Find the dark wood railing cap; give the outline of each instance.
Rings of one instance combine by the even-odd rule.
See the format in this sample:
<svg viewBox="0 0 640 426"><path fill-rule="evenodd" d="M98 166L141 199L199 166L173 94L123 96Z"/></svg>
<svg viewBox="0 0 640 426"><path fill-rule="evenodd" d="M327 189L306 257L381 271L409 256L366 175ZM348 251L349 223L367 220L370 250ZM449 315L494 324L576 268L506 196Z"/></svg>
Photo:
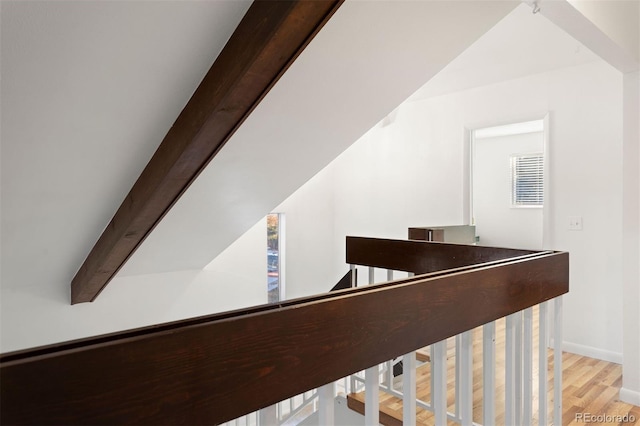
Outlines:
<svg viewBox="0 0 640 426"><path fill-rule="evenodd" d="M556 297L568 292L568 254L556 252L524 255L473 266L465 266L386 283L198 318L5 355L0 360L0 400L3 424L215 424L225 422L382 362Z"/></svg>

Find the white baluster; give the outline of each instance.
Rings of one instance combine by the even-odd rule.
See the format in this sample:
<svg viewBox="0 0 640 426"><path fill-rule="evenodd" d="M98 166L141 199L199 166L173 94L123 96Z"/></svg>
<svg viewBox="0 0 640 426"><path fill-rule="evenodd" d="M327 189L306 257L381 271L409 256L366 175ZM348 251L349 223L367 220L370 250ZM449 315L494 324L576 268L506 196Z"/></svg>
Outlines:
<svg viewBox="0 0 640 426"><path fill-rule="evenodd" d="M524 354L523 365L523 418L521 422L523 426L530 426L532 421L532 382L533 358L533 308L529 308L524 311L524 337L523 350Z"/></svg>
<svg viewBox="0 0 640 426"><path fill-rule="evenodd" d="M365 422L366 426L379 425L379 373L378 364L365 370Z"/></svg>
<svg viewBox="0 0 640 426"><path fill-rule="evenodd" d="M384 370L385 376L384 383L388 388L390 391L393 387L393 360L391 360L386 362L386 366L385 371Z"/></svg>
<svg viewBox="0 0 640 426"><path fill-rule="evenodd" d="M335 424L335 383L332 382L322 386L318 389L319 408L319 425L331 425Z"/></svg>
<svg viewBox="0 0 640 426"><path fill-rule="evenodd" d="M514 361L515 351L515 334L516 324L515 315L513 314L506 317L505 334L505 425L515 425L515 365Z"/></svg>
<svg viewBox="0 0 640 426"><path fill-rule="evenodd" d="M412 426L416 425L416 401L417 397L416 378L416 352L414 351L403 356L402 360L403 366L403 425L407 425Z"/></svg>
<svg viewBox="0 0 640 426"><path fill-rule="evenodd" d="M483 325L483 425L491 425L495 424L495 328L495 322L491 322Z"/></svg>
<svg viewBox="0 0 640 426"><path fill-rule="evenodd" d="M393 281L393 279L394 271L392 270L387 270L387 281Z"/></svg>
<svg viewBox="0 0 640 426"><path fill-rule="evenodd" d="M514 314L515 326L515 358L514 369L515 411L515 425L522 425L522 408L523 400L522 396L523 384L522 372L523 364L523 324L522 311L521 311Z"/></svg>
<svg viewBox="0 0 640 426"><path fill-rule="evenodd" d="M461 353L461 344L462 334L455 335L455 357L454 355L455 363L455 376L454 393L455 409L454 414L456 418L460 418L460 393Z"/></svg>
<svg viewBox="0 0 640 426"><path fill-rule="evenodd" d="M562 326L562 313L563 309L562 304L562 295L554 299L554 425L561 425L562 419L562 343L563 339Z"/></svg>
<svg viewBox="0 0 640 426"><path fill-rule="evenodd" d="M370 285L375 283L375 268L373 267L369 267L368 270L368 284Z"/></svg>
<svg viewBox="0 0 640 426"><path fill-rule="evenodd" d="M259 410L258 417L260 426L270 426L278 424L277 409L277 404Z"/></svg>
<svg viewBox="0 0 640 426"><path fill-rule="evenodd" d="M447 346L447 341L443 340L432 345L435 357L431 359L432 367L432 375L434 378L434 388L432 388L432 398L435 417L435 424L438 426L442 425L446 426L447 422L447 362L446 358Z"/></svg>
<svg viewBox="0 0 640 426"><path fill-rule="evenodd" d="M435 360L435 354L434 345L430 345L429 347L430 365L430 387L431 391L430 400L431 407L434 407L434 403L435 375L435 368L434 364Z"/></svg>
<svg viewBox="0 0 640 426"><path fill-rule="evenodd" d="M548 356L547 352L548 338L548 328L547 321L548 302L544 302L539 305L539 369L539 406L538 410L539 418L539 426L544 426L547 424L548 412L548 391L547 387L548 377Z"/></svg>
<svg viewBox="0 0 640 426"><path fill-rule="evenodd" d="M457 414L460 417L462 426L471 426L473 423L473 333L470 329L460 335L460 350L456 352L456 356L460 361L460 373L458 377L456 385L460 389L456 401Z"/></svg>

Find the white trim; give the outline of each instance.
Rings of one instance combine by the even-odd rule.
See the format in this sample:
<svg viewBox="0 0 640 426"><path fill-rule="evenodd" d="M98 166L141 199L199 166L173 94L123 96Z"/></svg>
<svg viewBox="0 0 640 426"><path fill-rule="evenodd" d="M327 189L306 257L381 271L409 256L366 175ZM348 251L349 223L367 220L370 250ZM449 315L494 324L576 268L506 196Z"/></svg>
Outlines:
<svg viewBox="0 0 640 426"><path fill-rule="evenodd" d="M543 145L543 182L545 183L543 186L543 200L545 201L543 204L543 214L542 249L550 249L553 245L552 237L553 233L552 221L553 219L550 206L551 205L550 200L552 199L551 186L551 171L550 156L551 152L550 145L550 119L548 112L543 118L543 125L544 129L543 134L544 138Z"/></svg>
<svg viewBox="0 0 640 426"><path fill-rule="evenodd" d="M619 399L623 402L638 406L640 406L640 391L636 391L622 387L619 393Z"/></svg>
<svg viewBox="0 0 640 426"><path fill-rule="evenodd" d="M464 133L463 158L463 223L465 224L474 225L473 221L472 202L473 198L472 187L472 178L473 172L472 168L473 164L472 158L473 158L472 146L473 135L472 137L473 130L465 126Z"/></svg>
<svg viewBox="0 0 640 426"><path fill-rule="evenodd" d="M640 226L640 126L637 119L640 114L640 71L623 75L623 160L622 167L623 173L622 196L623 207L622 222L622 285L622 332L623 338L622 351L624 355L623 364L623 388L630 392L636 392L635 405L640 405L640 398L636 397L640 389L640 265L638 261L640 254L640 240L638 230Z"/></svg>
<svg viewBox="0 0 640 426"><path fill-rule="evenodd" d="M598 348L579 344L565 341L563 343L563 351L573 353L580 355L615 363L622 364L623 358L622 353L610 351ZM553 348L553 338L549 345Z"/></svg>
<svg viewBox="0 0 640 426"><path fill-rule="evenodd" d="M542 209L545 207L542 205L522 205L512 204L511 203L510 208L515 209Z"/></svg>
<svg viewBox="0 0 640 426"><path fill-rule="evenodd" d="M474 130L474 138L477 140L496 137L516 135L530 133L542 132L544 124L543 120L539 119L525 122L521 122L478 129Z"/></svg>

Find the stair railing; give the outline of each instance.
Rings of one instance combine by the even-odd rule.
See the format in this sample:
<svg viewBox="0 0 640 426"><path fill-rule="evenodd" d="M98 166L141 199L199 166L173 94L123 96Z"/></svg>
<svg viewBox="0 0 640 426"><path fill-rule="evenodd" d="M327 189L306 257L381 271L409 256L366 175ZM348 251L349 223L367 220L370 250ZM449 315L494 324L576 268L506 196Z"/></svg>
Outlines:
<svg viewBox="0 0 640 426"><path fill-rule="evenodd" d="M225 423L224 426L257 426L261 425L278 426L282 425L286 426L295 424L314 413L318 411L318 389L313 389L304 393L279 402L274 405ZM329 292L346 289L353 287L355 271L350 269L331 289ZM333 386L320 388L324 392L323 397L328 397L328 392L335 397L336 388ZM337 390L346 395L351 391L347 388L345 378L341 389L339 385Z"/></svg>
<svg viewBox="0 0 640 426"><path fill-rule="evenodd" d="M382 392L402 400L404 424L417 424L416 408L421 408L434 414L436 425L446 425L448 420L463 425L483 424L532 425L536 417L539 425L562 424L562 363L560 342L562 342L562 296L550 300L480 326L476 332L482 334L482 378L483 384L482 421L473 421L473 329L429 346L430 400L425 401L416 396L416 377L418 365L416 350L402 356L402 384L400 388L394 387L393 361L390 360L350 376L351 389L355 393L364 391L367 398L365 402L365 424L376 424L381 421L378 393ZM553 305L553 407L553 416L549 417L548 378L549 308ZM496 359L496 325L497 321L504 321L505 363L498 363ZM505 386L498 397L495 381L496 369L504 368ZM367 285L375 284L376 268L366 265ZM453 379L447 371L447 353L456 358ZM504 418L496 418L496 406L504 404ZM537 352L539 377L533 375L535 350ZM534 341L533 330L534 318L538 323L539 337ZM386 270L386 278L391 281L396 271ZM447 396L452 386L454 391L454 399L447 402ZM361 265L352 265L351 270L357 270ZM453 413L446 408L454 403ZM535 417L533 403L537 398ZM539 384L534 390L534 382ZM455 346L450 348L452 341Z"/></svg>
<svg viewBox="0 0 640 426"><path fill-rule="evenodd" d="M335 383L361 370L370 371L365 380L370 391L365 414L367 424L376 424L378 365L426 346L434 345L434 359L444 357L436 343L568 293L568 254L555 252L527 252L409 241L363 239L347 238L347 263L416 273L414 277L292 300L0 355L0 402L3 424L221 424L269 407L287 399L319 387L318 413L322 424L333 424ZM446 403L432 400L437 422L446 418ZM556 317L561 317L561 301L557 303ZM409 354L404 368L409 369L412 358ZM413 401L409 388L403 394Z"/></svg>

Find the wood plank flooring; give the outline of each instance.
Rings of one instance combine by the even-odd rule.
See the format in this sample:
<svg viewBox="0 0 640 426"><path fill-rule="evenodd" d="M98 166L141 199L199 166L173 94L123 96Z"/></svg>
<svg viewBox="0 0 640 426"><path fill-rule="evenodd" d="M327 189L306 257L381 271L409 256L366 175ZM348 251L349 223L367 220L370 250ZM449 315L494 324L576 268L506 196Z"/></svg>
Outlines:
<svg viewBox="0 0 640 426"><path fill-rule="evenodd" d="M635 418L635 421L625 423L615 422L592 422L588 424L607 424L640 425L640 407L620 402L618 396L622 381L622 367L617 364L563 352L563 425L580 425L585 424L584 418L589 414L594 416L605 415ZM496 321L496 425L504 425L504 381L505 346L504 319ZM482 424L482 327L473 330L473 421ZM402 425L402 400L380 391L381 423L389 426ZM447 362L448 400L448 412L455 412L455 395L454 391L455 375L455 344L453 338L448 340ZM537 346L538 334L538 313L536 308L534 312L533 389L533 424L538 425L538 350ZM417 368L417 397L424 401L430 401L430 363L425 363ZM547 424L553 424L552 402L553 392L553 351L548 349L548 400L549 414ZM348 395L349 407L364 414L364 392ZM433 413L418 407L417 414L418 425L434 425L435 421ZM396 378L395 389L402 390L401 376ZM448 425L457 425L450 420Z"/></svg>

